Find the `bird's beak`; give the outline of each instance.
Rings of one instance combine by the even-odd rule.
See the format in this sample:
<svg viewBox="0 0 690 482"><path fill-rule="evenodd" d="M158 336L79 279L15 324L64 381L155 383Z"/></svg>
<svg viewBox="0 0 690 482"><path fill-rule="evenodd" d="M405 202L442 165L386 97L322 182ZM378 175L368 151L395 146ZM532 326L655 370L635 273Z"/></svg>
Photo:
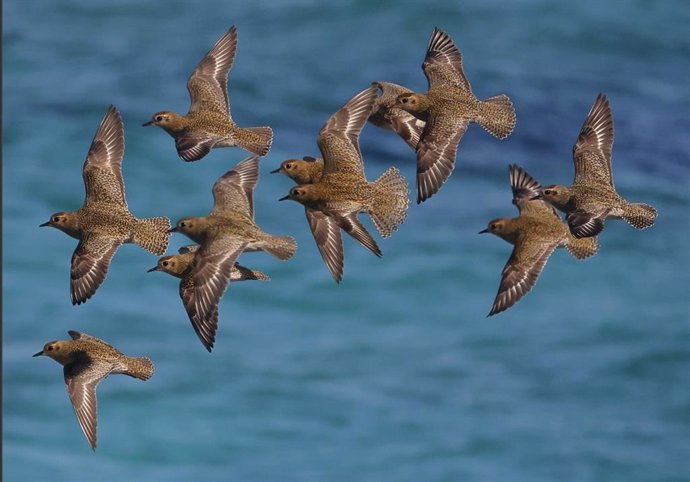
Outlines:
<svg viewBox="0 0 690 482"><path fill-rule="evenodd" d="M44 355L44 354L43 350L42 350L37 353L33 355L32 356L32 357L36 357L39 356Z"/></svg>
<svg viewBox="0 0 690 482"><path fill-rule="evenodd" d="M485 229L481 231L477 234L482 234L487 233L490 231L487 229Z"/></svg>
<svg viewBox="0 0 690 482"><path fill-rule="evenodd" d="M289 194L279 199L278 201L282 201L291 199Z"/></svg>
<svg viewBox="0 0 690 482"><path fill-rule="evenodd" d="M151 120L147 122L142 124L143 127L152 125L153 123L153 121Z"/></svg>
<svg viewBox="0 0 690 482"><path fill-rule="evenodd" d="M150 269L146 271L148 272L152 272L160 270L161 269L157 266L156 266Z"/></svg>
<svg viewBox="0 0 690 482"><path fill-rule="evenodd" d="M280 166L279 168L278 168L269 172L272 174L275 173L279 173L281 170Z"/></svg>
<svg viewBox="0 0 690 482"><path fill-rule="evenodd" d="M169 233L179 232L177 230L177 227L173 227L168 230L168 234Z"/></svg>
<svg viewBox="0 0 690 482"><path fill-rule="evenodd" d="M39 225L39 227L43 227L50 226L51 224L51 222L49 221L44 223L43 223Z"/></svg>

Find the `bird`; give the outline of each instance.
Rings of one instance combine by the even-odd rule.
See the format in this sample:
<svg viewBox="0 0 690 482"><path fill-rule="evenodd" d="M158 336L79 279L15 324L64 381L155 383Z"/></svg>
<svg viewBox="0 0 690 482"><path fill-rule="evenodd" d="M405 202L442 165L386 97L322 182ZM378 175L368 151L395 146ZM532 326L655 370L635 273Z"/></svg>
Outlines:
<svg viewBox="0 0 690 482"><path fill-rule="evenodd" d="M395 167L388 168L375 182L368 182L365 177L363 162L359 146L359 134L370 114L375 102L377 90L373 85L354 96L341 108L330 117L322 128L317 141L324 163L322 177L315 183L294 186L280 201L291 199L304 205L307 219L323 260L337 283L342 279L344 260L343 247L340 228L380 258L383 254L374 239L357 218L358 213L365 212L370 216L380 234L385 238L389 236L404 222L409 204L409 188L404 178Z"/></svg>
<svg viewBox="0 0 690 482"><path fill-rule="evenodd" d="M523 169L516 165L510 165L509 169L513 200L519 211L519 216L514 218L501 218L490 221L487 228L479 233L492 233L515 246L503 270L498 292L488 316L494 315L511 307L532 289L550 256L557 247L565 247L576 259L584 259L597 254L598 246L596 237L584 238L580 239L573 236L566 225L552 206L538 198L542 186Z"/></svg>
<svg viewBox="0 0 690 482"><path fill-rule="evenodd" d="M111 105L107 110L94 137L83 167L83 177L86 193L83 206L78 211L54 213L41 227L54 227L79 240L71 261L70 284L71 299L73 306L83 303L93 296L106 277L110 263L119 246L124 243L134 243L156 255L163 255L168 245L170 222L167 217L137 219L130 213L125 197L124 183L121 170L124 151L124 131L122 119L116 108Z"/></svg>
<svg viewBox="0 0 690 482"><path fill-rule="evenodd" d="M254 221L253 194L259 175L259 159L255 156L250 156L240 162L216 181L213 187L214 206L209 215L202 217L188 217L180 219L170 231L182 233L200 245L194 256L191 270L187 276L194 283L182 294L185 306L193 325L205 334L202 341L212 342L217 326L217 317L214 318L220 299L227 288L235 262L242 252L263 250L281 260L287 260L293 256L297 248L295 240L288 236L276 236L265 233Z"/></svg>
<svg viewBox="0 0 690 482"><path fill-rule="evenodd" d="M277 173L283 173L298 184L312 184L318 182L322 176L324 163L322 159L309 156L305 156L301 159L288 159L282 162L279 168L269 172L272 174Z"/></svg>
<svg viewBox="0 0 690 482"><path fill-rule="evenodd" d="M177 255L164 256L159 259L156 266L148 270L148 272L161 271L181 279L179 286L179 293L194 329L197 335L206 349L211 352L215 342L215 335L218 324L218 305L216 304L208 320L199 319L195 310L195 305L189 302L193 299L195 287L195 278L191 274L195 266L195 259L200 245L188 245L180 248ZM260 271L249 269L235 262L230 271L229 281L259 280L266 281L270 280L269 276Z"/></svg>
<svg viewBox="0 0 690 482"><path fill-rule="evenodd" d="M595 236L602 232L606 218L622 219L637 229L646 229L654 224L657 212L652 206L642 203L631 203L622 198L616 191L612 176L612 148L614 137L613 118L609 102L605 94L599 93L585 120L573 149L573 158L575 169L575 176L571 186L555 185L545 186L542 192L543 199L567 215L566 219L571 232L577 237Z"/></svg>
<svg viewBox="0 0 690 482"><path fill-rule="evenodd" d="M421 135L425 126L425 122L417 118L408 112L399 108L393 108L399 95L405 93L412 93L413 91L400 85L388 82L380 81L376 81L372 83L378 88L381 93L377 98L372 112L369 117L368 121L374 125L381 128L394 131L415 151Z"/></svg>
<svg viewBox="0 0 690 482"><path fill-rule="evenodd" d="M417 162L417 203L423 202L435 194L446 181L455 167L458 144L471 122L476 122L491 134L500 139L506 138L514 129L516 122L515 110L508 96L500 95L481 101L476 98L464 73L461 54L448 34L435 26L432 33L422 67L428 80L428 91L424 93L405 92L398 95L392 108L404 110L426 123L416 148Z"/></svg>
<svg viewBox="0 0 690 482"><path fill-rule="evenodd" d="M154 365L148 357L128 357L106 342L96 337L70 329L68 333L72 340L57 340L46 343L43 349L32 357L47 356L63 365L64 378L69 396L80 426L93 451L95 451L97 444L97 401L96 390L99 383L110 374L124 374L143 381L148 380L154 372Z"/></svg>
<svg viewBox="0 0 690 482"><path fill-rule="evenodd" d="M238 146L258 156L265 156L270 149L273 137L272 129L268 127L240 128L232 119L228 94L228 74L233 64L237 46L237 29L233 25L216 43L192 73L186 85L192 101L188 113L184 116L168 111L158 111L143 126L155 125L161 127L174 138L178 155L185 161L199 161L213 148Z"/></svg>

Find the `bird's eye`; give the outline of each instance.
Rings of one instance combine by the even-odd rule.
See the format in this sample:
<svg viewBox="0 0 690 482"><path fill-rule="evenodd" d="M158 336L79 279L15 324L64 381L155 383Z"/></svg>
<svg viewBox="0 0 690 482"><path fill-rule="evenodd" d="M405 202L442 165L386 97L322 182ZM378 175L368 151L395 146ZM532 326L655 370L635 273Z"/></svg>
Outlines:
<svg viewBox="0 0 690 482"><path fill-rule="evenodd" d="M162 264L164 266L168 266L168 262L167 261L163 261Z"/></svg>
<svg viewBox="0 0 690 482"><path fill-rule="evenodd" d="M407 103L408 102L408 98L403 98L402 101L403 103Z"/></svg>
<svg viewBox="0 0 690 482"><path fill-rule="evenodd" d="M182 228L186 227L186 223L185 222L181 222L180 225L180 227L184 227Z"/></svg>
<svg viewBox="0 0 690 482"><path fill-rule="evenodd" d="M497 225L494 223L495 224L491 224L490 228L493 230L496 229Z"/></svg>
<svg viewBox="0 0 690 482"><path fill-rule="evenodd" d="M48 351L52 351L53 350L53 346L48 346L47 349Z"/></svg>
<svg viewBox="0 0 690 482"><path fill-rule="evenodd" d="M163 116L159 115L160 116L156 116L155 120L159 122L163 120Z"/></svg>
<svg viewBox="0 0 690 482"><path fill-rule="evenodd" d="M289 169L293 169L291 168L293 167L291 163L287 163L285 166L285 168L289 170Z"/></svg>
<svg viewBox="0 0 690 482"><path fill-rule="evenodd" d="M56 223L60 221L60 218L56 216L54 217L53 217L52 221Z"/></svg>
<svg viewBox="0 0 690 482"><path fill-rule="evenodd" d="M544 191L544 194L549 195L550 195L554 192L553 191L548 189Z"/></svg>

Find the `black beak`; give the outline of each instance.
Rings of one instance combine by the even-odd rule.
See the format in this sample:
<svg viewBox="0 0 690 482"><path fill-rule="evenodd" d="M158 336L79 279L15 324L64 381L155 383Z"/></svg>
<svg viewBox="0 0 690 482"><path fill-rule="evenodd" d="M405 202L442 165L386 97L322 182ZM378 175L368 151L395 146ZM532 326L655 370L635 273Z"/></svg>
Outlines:
<svg viewBox="0 0 690 482"><path fill-rule="evenodd" d="M289 194L279 199L278 201L282 201L291 199Z"/></svg>
<svg viewBox="0 0 690 482"><path fill-rule="evenodd" d="M145 123L142 124L143 127L152 125L153 123L152 119L151 121L149 121Z"/></svg>
<svg viewBox="0 0 690 482"><path fill-rule="evenodd" d="M169 232L167 233L171 233L178 232L177 229L177 227L173 227L167 231Z"/></svg>
<svg viewBox="0 0 690 482"><path fill-rule="evenodd" d="M51 226L51 222L49 221L44 223L43 223L38 226L41 227Z"/></svg>
<svg viewBox="0 0 690 482"><path fill-rule="evenodd" d="M477 234L480 234L489 233L489 230L487 229L485 229L481 231Z"/></svg>
<svg viewBox="0 0 690 482"><path fill-rule="evenodd" d="M281 170L280 166L279 168L278 168L269 172L272 174L275 173L279 173Z"/></svg>
<svg viewBox="0 0 690 482"><path fill-rule="evenodd" d="M34 357L40 356L44 354L43 350L42 350L37 353L31 356Z"/></svg>
<svg viewBox="0 0 690 482"><path fill-rule="evenodd" d="M146 271L150 273L151 272L158 271L160 267L156 266Z"/></svg>

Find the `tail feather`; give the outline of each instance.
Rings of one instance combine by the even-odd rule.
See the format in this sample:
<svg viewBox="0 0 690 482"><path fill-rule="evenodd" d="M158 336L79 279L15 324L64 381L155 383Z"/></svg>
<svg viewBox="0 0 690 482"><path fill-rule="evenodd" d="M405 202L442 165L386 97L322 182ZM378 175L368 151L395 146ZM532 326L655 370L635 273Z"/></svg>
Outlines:
<svg viewBox="0 0 690 482"><path fill-rule="evenodd" d="M598 251L598 242L596 236L577 238L568 231L568 238L565 246L569 253L578 259L584 259L595 255Z"/></svg>
<svg viewBox="0 0 690 482"><path fill-rule="evenodd" d="M273 137L273 133L271 127L254 127L250 128L245 128L241 129L240 137L237 141L239 146L249 151L258 156L263 156L267 154L271 148Z"/></svg>
<svg viewBox="0 0 690 482"><path fill-rule="evenodd" d="M629 224L638 229L646 229L654 224L657 213L656 209L649 205L642 203L629 203L625 208L622 218Z"/></svg>
<svg viewBox="0 0 690 482"><path fill-rule="evenodd" d="M127 368L125 373L130 376L144 381L149 379L154 372L154 366L151 360L147 357L127 357L126 362Z"/></svg>
<svg viewBox="0 0 690 482"><path fill-rule="evenodd" d="M491 134L499 139L503 139L510 135L516 124L516 114L512 103L506 94L489 98L479 103L479 116L476 121L486 130Z"/></svg>
<svg viewBox="0 0 690 482"><path fill-rule="evenodd" d="M166 217L153 217L139 220L136 226L133 239L133 242L150 252L159 256L164 254L167 248L169 239L170 220Z"/></svg>
<svg viewBox="0 0 690 482"><path fill-rule="evenodd" d="M406 181L397 168L392 167L387 170L373 183L375 192L373 206L370 215L375 225L381 236L385 238L390 236L405 220L409 204L409 188Z"/></svg>
<svg viewBox="0 0 690 482"><path fill-rule="evenodd" d="M281 260L287 260L293 256L297 248L297 244L294 238L287 236L270 236L264 243L261 249Z"/></svg>

